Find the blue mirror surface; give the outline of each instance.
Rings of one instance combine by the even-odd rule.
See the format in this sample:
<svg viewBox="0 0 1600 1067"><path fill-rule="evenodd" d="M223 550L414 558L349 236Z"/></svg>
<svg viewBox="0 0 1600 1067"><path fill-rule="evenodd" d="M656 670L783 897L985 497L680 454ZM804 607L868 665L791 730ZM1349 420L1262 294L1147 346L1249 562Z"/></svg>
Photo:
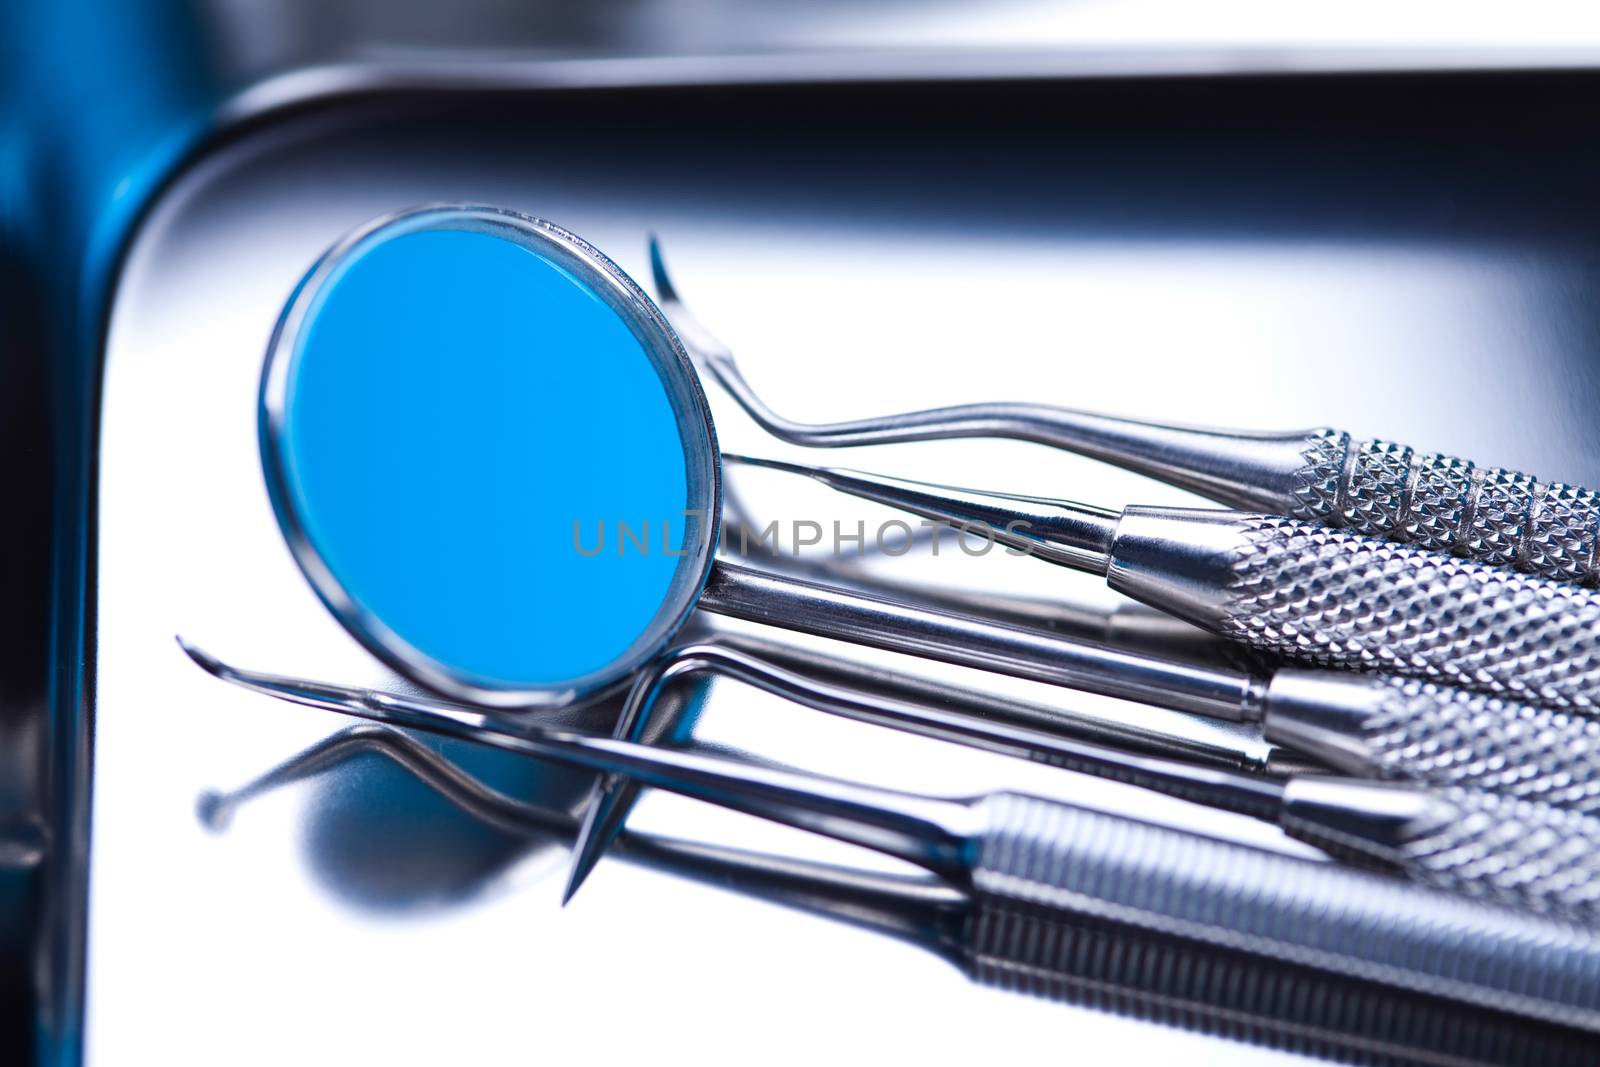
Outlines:
<svg viewBox="0 0 1600 1067"><path fill-rule="evenodd" d="M460 209L403 217L335 252L309 276L287 313L263 381L263 447L275 502L300 561L326 602L375 651L411 676L454 695L582 691L621 676L667 640L690 610L710 561L709 511L715 500L715 444L699 387L670 334L646 300L605 260L561 231L516 217Z"/></svg>

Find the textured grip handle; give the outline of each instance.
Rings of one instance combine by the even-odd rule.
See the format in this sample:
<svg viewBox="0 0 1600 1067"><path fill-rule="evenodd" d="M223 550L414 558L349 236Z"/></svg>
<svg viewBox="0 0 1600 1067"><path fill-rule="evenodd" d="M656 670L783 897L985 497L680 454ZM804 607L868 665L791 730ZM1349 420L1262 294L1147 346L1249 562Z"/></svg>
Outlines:
<svg viewBox="0 0 1600 1067"><path fill-rule="evenodd" d="M1411 796L1424 800L1424 810L1402 821L1389 839L1381 842L1338 831L1340 823L1321 820L1300 829L1289 806L1284 829L1338 855L1356 854L1389 864L1418 884L1594 925L1600 924L1600 820L1568 810L1471 789L1452 788Z"/></svg>
<svg viewBox="0 0 1600 1067"><path fill-rule="evenodd" d="M1346 527L1355 532L1447 552L1490 565L1505 566L1565 582L1600 585L1600 495L1584 488L1557 483L1542 483L1530 475L1476 465L1442 454L1419 454L1409 447L1373 439L1355 444L1347 433L1329 430L1320 432L1305 452L1306 464L1297 477L1295 517Z"/></svg>
<svg viewBox="0 0 1600 1067"><path fill-rule="evenodd" d="M1015 904L979 895L968 921L965 960L974 981L1012 992L1075 1004L1307 1055L1389 1067L1466 1067L1594 1067L1595 1035L1301 965L1274 960L1137 927L1074 914L1063 917L1059 909Z"/></svg>
<svg viewBox="0 0 1600 1067"><path fill-rule="evenodd" d="M1469 787L1600 816L1600 720L1509 701L1413 679L1385 678L1379 683L1385 692L1378 710L1361 723L1365 765L1353 770L1391 780L1416 780L1440 785Z"/></svg>
<svg viewBox="0 0 1600 1067"><path fill-rule="evenodd" d="M1578 588L1291 519L1252 516L1242 521L1243 543L1233 563L1218 628L1227 636L1309 662L1420 677L1538 704L1593 713L1600 710L1600 595Z"/></svg>
<svg viewBox="0 0 1600 1067"><path fill-rule="evenodd" d="M1130 931L1261 965L1283 965L1484 1009L1600 1032L1600 936L1586 928L1420 888L1377 874L1296 858L1034 798L1000 794L982 802L987 828L979 837L972 878L979 906L1034 913L1061 929L1090 926ZM1050 944L976 932L975 955L1035 969L1037 986L1049 983L1051 962L1065 962ZM1111 983L1121 960L1075 961ZM1357 1015L1348 1020L1353 1029L1368 1023Z"/></svg>

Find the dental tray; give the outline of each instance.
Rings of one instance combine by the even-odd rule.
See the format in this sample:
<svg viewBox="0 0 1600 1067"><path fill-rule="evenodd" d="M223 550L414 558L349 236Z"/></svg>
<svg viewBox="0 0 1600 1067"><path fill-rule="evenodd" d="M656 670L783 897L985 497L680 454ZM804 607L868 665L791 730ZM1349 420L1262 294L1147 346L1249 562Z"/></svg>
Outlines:
<svg viewBox="0 0 1600 1067"><path fill-rule="evenodd" d="M1580 485L1600 483L1600 329L1593 311L1600 223L1590 204L1600 169L1586 74L1455 75L884 82L376 93L283 113L220 144L165 190L139 229L117 285L105 355L92 592L94 729L85 1027L90 1061L277 1062L315 1048L317 1060L497 1062L514 1050L555 1060L643 1061L670 1040L708 1063L890 1054L906 1063L1058 1063L1065 1044L1083 1061L1281 1064L1294 1054L978 988L913 945L621 859L602 859L582 894L562 910L563 844L473 819L376 746L232 806L218 798L348 725L213 682L172 641L180 632L228 661L285 674L413 693L337 626L300 575L275 523L258 459L256 387L274 323L298 278L339 235L374 216L430 202L492 202L581 233L643 284L652 232L670 249L674 279L783 414L817 422L977 400L1050 402L1154 420L1276 430L1335 425ZM1308 857L1317 853L1264 824L1116 785L806 711L732 681L713 686L693 728L698 742L841 778L936 795L1023 790ZM1019 442L945 441L831 454L824 461L913 478L1115 504L1198 505L1199 499L1124 471ZM1151 724L1222 760L1256 765L1282 755L1251 729L797 636L797 645L1127 724ZM948 548L866 563L873 574L1054 599L1115 629L1131 610L1095 578L996 553L979 560ZM630 830L847 864L891 881L909 873L889 860L652 792L634 810ZM796 520L874 529L893 513L759 470L728 470L751 514L792 534ZM499 791L571 814L590 778L451 741L426 743ZM808 462L818 458L775 443L714 387L707 390L722 450ZM549 715L557 725L609 730L604 710ZM1150 640L1175 651L1197 638L1172 626ZM755 623L716 620L733 633L773 636ZM431 502L394 498L394 521Z"/></svg>

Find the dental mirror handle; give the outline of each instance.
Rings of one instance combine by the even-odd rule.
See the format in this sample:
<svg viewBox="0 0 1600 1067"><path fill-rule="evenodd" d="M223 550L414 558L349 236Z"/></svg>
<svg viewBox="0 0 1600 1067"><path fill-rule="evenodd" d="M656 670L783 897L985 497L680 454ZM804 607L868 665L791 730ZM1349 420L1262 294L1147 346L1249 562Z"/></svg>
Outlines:
<svg viewBox="0 0 1600 1067"><path fill-rule="evenodd" d="M1281 998L1284 988L1237 981L1267 963L1294 965L1594 1032L1600 1031L1600 937L1591 929L1411 886L1374 873L1301 859L1037 798L998 793L979 802L984 828L975 835L970 878L976 909L970 928L969 960L976 978L1058 999L1081 999L1107 987L1135 988L1179 1002L1202 998L1271 1015L1293 1010L1297 1026L1337 1033L1350 1027L1350 1004ZM1094 951L1096 930L1114 937L1132 931L1158 942L1148 957ZM1198 954L1208 965L1185 966Z"/></svg>

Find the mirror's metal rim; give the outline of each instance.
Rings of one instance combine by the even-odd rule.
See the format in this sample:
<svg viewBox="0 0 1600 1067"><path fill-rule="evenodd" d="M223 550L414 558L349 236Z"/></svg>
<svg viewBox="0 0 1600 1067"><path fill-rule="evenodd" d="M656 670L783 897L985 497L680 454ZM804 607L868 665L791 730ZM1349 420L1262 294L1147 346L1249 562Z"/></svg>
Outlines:
<svg viewBox="0 0 1600 1067"><path fill-rule="evenodd" d="M612 688L668 645L693 612L715 561L722 494L720 452L707 398L694 367L674 328L645 292L609 258L572 232L540 218L488 205L451 203L422 205L379 216L347 233L323 254L296 287L273 329L262 371L258 400L259 449L269 498L292 557L322 603L365 649L404 677L450 699L490 709L521 710L561 707ZM623 320L661 376L684 446L691 503L705 503L700 537L673 576L672 586L652 622L624 653L597 671L547 686L503 685L455 669L416 648L350 597L307 535L290 488L286 439L290 377L304 326L316 310L330 280L366 245L408 233L448 229L491 233L511 240L570 270Z"/></svg>

